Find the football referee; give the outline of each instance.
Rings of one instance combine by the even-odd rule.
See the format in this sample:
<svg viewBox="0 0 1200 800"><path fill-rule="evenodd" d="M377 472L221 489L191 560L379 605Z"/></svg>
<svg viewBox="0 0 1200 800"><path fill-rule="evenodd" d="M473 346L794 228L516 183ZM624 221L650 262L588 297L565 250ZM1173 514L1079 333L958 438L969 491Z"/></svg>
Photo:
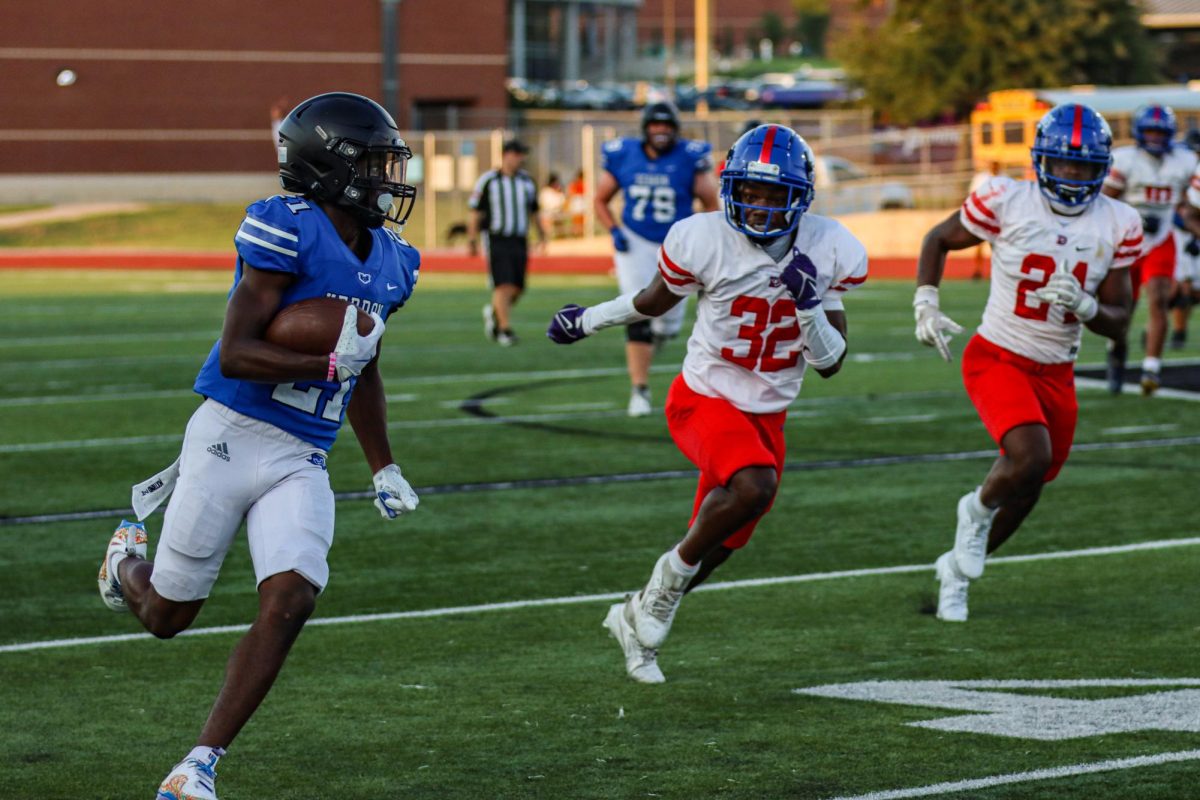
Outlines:
<svg viewBox="0 0 1200 800"><path fill-rule="evenodd" d="M529 147L516 139L503 143L500 168L487 171L480 177L470 198L469 248L472 256L478 254L479 232L485 230L492 292L491 301L483 307L485 336L503 346L512 346L518 342L511 326L511 309L524 291L528 256L527 243L528 230L531 223L537 228L540 248L545 246L546 234L538 213L537 190L533 179L522 168Z"/></svg>

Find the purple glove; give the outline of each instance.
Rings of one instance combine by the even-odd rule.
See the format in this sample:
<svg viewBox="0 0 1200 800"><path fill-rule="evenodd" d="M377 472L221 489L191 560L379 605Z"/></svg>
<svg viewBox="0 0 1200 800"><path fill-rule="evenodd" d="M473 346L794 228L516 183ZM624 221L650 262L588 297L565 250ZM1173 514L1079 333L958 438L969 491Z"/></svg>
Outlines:
<svg viewBox="0 0 1200 800"><path fill-rule="evenodd" d="M817 292L817 269L815 265L806 255L794 250L794 255L792 259L784 268L781 275L781 280L788 290L795 302L797 310L804 311L810 310L820 305L821 300Z"/></svg>
<svg viewBox="0 0 1200 800"><path fill-rule="evenodd" d="M587 335L583 330L582 318L585 308L575 304L569 304L562 307L553 317L547 330L547 337L557 344L569 344L579 341Z"/></svg>
<svg viewBox="0 0 1200 800"><path fill-rule="evenodd" d="M615 227L611 229L611 233L614 249L619 252L627 252L629 248L629 243L627 238L620 227Z"/></svg>

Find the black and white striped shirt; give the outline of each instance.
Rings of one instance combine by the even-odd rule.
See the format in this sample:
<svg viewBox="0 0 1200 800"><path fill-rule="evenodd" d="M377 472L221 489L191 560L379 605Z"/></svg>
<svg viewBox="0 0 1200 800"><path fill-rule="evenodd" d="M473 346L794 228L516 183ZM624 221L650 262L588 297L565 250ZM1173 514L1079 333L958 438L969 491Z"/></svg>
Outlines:
<svg viewBox="0 0 1200 800"><path fill-rule="evenodd" d="M508 236L523 237L527 235L532 215L538 211L537 192L533 179L524 171L520 171L513 176L508 176L494 168L483 174L476 184L469 201L470 209L483 212L487 232L493 236Z"/></svg>

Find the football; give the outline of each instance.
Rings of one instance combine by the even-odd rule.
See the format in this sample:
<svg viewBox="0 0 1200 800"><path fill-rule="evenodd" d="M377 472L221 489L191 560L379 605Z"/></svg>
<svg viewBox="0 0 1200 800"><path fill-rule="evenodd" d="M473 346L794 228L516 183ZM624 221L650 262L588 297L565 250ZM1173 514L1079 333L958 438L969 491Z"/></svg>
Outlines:
<svg viewBox="0 0 1200 800"><path fill-rule="evenodd" d="M342 328L347 302L336 298L319 297L302 300L280 309L269 325L265 333L265 340L296 352L314 355L322 355L331 352L336 345ZM359 335L365 335L372 330L374 323L369 315L358 308L357 321Z"/></svg>

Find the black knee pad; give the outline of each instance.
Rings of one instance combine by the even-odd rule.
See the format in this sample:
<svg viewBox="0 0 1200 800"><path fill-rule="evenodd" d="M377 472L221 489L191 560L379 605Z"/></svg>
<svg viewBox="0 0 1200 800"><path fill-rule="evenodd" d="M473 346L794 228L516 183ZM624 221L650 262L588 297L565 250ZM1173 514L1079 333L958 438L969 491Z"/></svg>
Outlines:
<svg viewBox="0 0 1200 800"><path fill-rule="evenodd" d="M649 320L645 320L626 325L626 340L629 342L635 342L647 344L653 344L653 336L651 328L651 324Z"/></svg>

